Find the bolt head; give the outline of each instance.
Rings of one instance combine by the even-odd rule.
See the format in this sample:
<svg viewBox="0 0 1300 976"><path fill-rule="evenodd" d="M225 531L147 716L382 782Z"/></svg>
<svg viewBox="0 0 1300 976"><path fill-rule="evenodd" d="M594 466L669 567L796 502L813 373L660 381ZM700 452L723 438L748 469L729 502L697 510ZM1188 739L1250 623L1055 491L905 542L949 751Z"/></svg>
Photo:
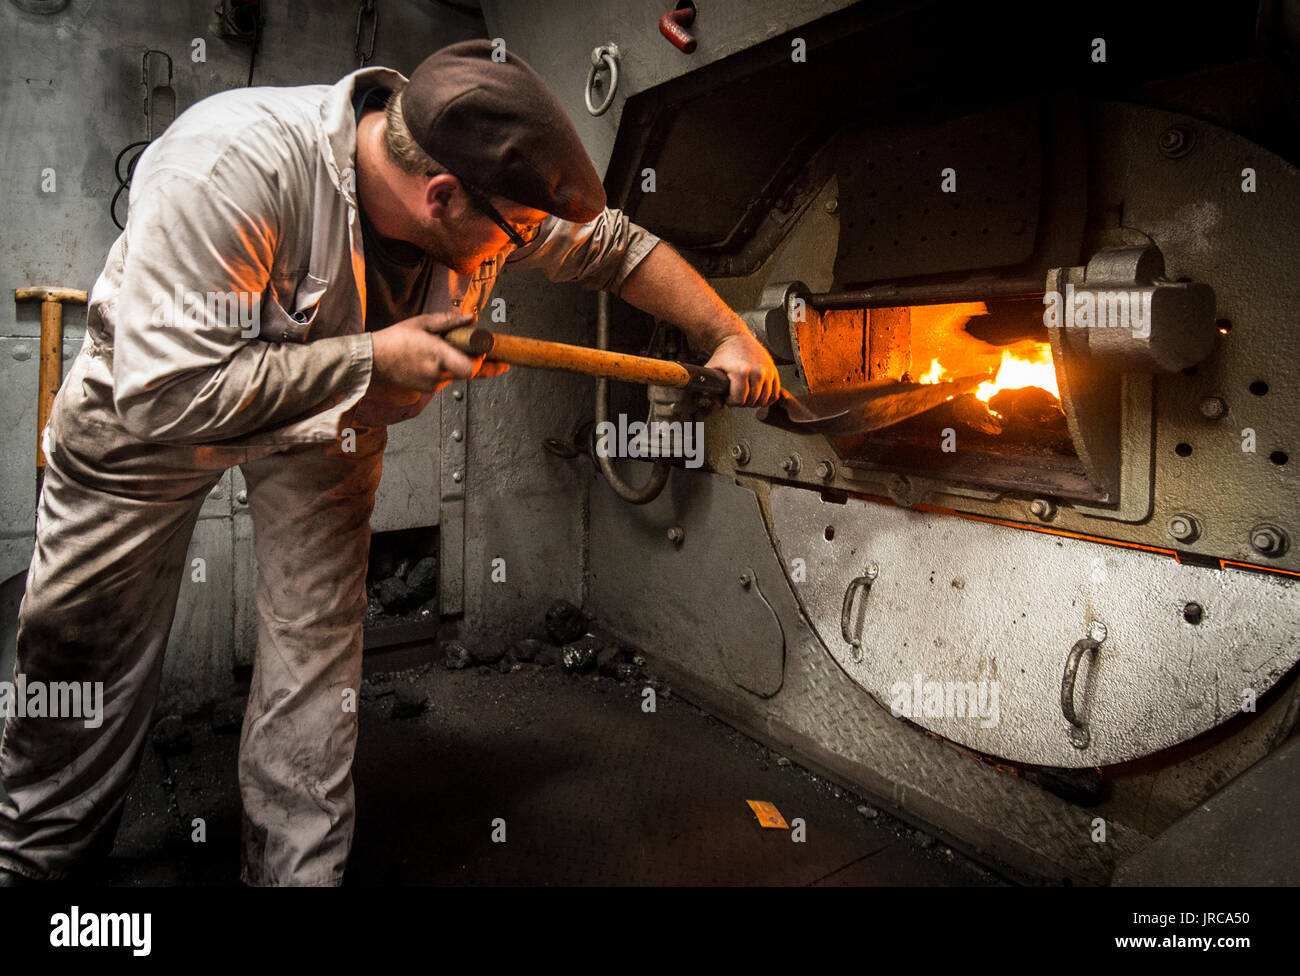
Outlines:
<svg viewBox="0 0 1300 976"><path fill-rule="evenodd" d="M1264 524L1255 526L1252 530L1250 538L1252 548L1261 555L1277 557L1283 555L1287 550L1289 541L1285 532L1273 525Z"/></svg>
<svg viewBox="0 0 1300 976"><path fill-rule="evenodd" d="M834 466L831 462L823 460L818 463L816 470L818 477L824 480L830 480L834 475Z"/></svg>
<svg viewBox="0 0 1300 976"><path fill-rule="evenodd" d="M748 446L743 442L731 445L730 452L732 458L737 464L742 465L747 464L750 459L750 452Z"/></svg>
<svg viewBox="0 0 1300 976"><path fill-rule="evenodd" d="M1177 514L1169 520L1167 529L1170 536L1178 541L1189 542L1194 540L1199 534L1199 527L1195 518L1186 514Z"/></svg>
<svg viewBox="0 0 1300 976"><path fill-rule="evenodd" d="M1101 621L1092 621L1089 625L1088 633L1090 638L1099 644L1105 642L1108 632L1106 626Z"/></svg>
<svg viewBox="0 0 1300 976"><path fill-rule="evenodd" d="M1177 158L1187 154L1192 149L1195 139L1193 131L1185 126L1175 125L1166 129L1159 138L1159 145L1160 151L1170 158Z"/></svg>
<svg viewBox="0 0 1300 976"><path fill-rule="evenodd" d="M784 472L791 474L796 474L800 469L800 461L797 455L790 455L782 461L781 467Z"/></svg>
<svg viewBox="0 0 1300 976"><path fill-rule="evenodd" d="M838 202L837 198L831 198L825 202L824 207L826 213L831 214L837 213L838 209Z"/></svg>

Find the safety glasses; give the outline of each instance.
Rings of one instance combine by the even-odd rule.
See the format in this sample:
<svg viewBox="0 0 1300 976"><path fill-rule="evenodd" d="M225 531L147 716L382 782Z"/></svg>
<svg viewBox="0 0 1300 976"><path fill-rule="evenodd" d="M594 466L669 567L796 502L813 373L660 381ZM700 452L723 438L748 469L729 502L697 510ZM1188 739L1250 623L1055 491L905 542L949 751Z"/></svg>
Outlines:
<svg viewBox="0 0 1300 976"><path fill-rule="evenodd" d="M540 229L540 224L529 229L526 233L522 233L507 222L490 202L486 194L457 176L469 200L483 213L505 232L508 238L517 249L525 247L535 239Z"/></svg>

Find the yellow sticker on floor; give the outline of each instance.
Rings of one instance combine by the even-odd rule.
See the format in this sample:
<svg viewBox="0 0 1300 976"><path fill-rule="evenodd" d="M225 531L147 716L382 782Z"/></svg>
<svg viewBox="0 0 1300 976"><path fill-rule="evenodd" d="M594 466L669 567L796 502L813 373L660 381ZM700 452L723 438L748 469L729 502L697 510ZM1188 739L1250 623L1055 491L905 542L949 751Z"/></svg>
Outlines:
<svg viewBox="0 0 1300 976"><path fill-rule="evenodd" d="M765 801L746 800L762 827L776 829L789 829L789 825L772 803Z"/></svg>

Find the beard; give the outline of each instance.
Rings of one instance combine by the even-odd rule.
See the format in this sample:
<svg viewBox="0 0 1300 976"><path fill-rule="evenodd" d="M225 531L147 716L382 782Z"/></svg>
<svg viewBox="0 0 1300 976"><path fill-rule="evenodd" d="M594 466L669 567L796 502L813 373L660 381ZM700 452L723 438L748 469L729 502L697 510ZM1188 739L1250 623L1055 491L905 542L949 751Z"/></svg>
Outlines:
<svg viewBox="0 0 1300 976"><path fill-rule="evenodd" d="M456 247L456 242L461 236L457 232L457 225L463 221L459 220L449 225L445 222L421 221L419 228L419 240L414 242L435 261L462 276L473 276L477 274L483 258L475 253L468 253Z"/></svg>

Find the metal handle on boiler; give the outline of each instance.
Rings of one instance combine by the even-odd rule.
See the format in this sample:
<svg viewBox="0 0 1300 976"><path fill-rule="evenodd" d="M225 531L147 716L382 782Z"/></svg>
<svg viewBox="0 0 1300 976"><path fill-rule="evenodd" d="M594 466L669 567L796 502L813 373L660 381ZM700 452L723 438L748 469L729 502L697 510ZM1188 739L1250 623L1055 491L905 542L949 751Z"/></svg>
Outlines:
<svg viewBox="0 0 1300 976"><path fill-rule="evenodd" d="M1086 749L1091 741L1087 725L1078 718L1074 705L1074 687L1078 668L1084 653L1098 651L1101 643L1090 637L1077 641L1068 655L1061 686L1061 706L1064 716L1071 726L1070 741L1077 749Z"/></svg>
<svg viewBox="0 0 1300 976"><path fill-rule="evenodd" d="M841 614L841 634L851 650L851 660L855 663L860 663L863 659L862 645L860 639L851 632L853 599L859 590L868 593L877 576L876 566L870 566L863 575L855 578L849 583L844 595Z"/></svg>

